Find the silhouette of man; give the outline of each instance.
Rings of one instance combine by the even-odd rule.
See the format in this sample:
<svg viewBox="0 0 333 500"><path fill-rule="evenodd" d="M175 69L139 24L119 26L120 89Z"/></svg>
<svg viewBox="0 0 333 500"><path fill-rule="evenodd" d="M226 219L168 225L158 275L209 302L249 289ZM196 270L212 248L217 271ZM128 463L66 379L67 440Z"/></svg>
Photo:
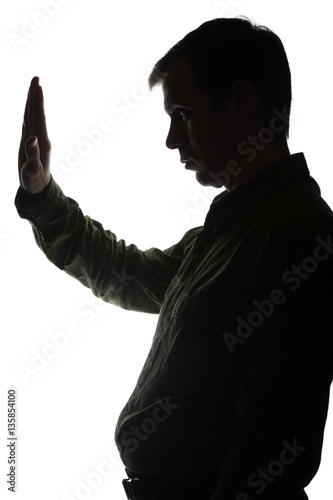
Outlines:
<svg viewBox="0 0 333 500"><path fill-rule="evenodd" d="M315 475L319 467L333 371L332 292L333 214L322 198L317 183L310 175L303 153L290 154L287 144L291 103L291 80L288 60L280 39L271 31L244 18L210 20L190 33L157 62L149 78L150 88L162 83L165 109L171 120L166 146L178 151L186 169L194 172L200 184L224 189L212 202L203 227L188 230L179 242L165 250L151 248L144 251L117 239L116 235L82 213L77 202L65 196L50 174L50 142L47 135L42 91L37 76L32 80L28 95L19 155L20 184L15 201L20 216L31 222L37 243L50 261L89 288L103 300L127 309L160 314L151 349L133 392L119 417L115 437L128 477L123 483L128 498L144 500L251 500L256 498L274 500L298 500L307 498L304 489Z"/></svg>

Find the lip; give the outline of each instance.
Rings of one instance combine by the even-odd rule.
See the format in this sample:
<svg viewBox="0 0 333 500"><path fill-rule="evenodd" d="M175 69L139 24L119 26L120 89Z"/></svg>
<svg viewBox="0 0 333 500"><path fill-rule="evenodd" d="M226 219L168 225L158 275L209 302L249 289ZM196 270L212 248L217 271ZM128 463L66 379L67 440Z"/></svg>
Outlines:
<svg viewBox="0 0 333 500"><path fill-rule="evenodd" d="M183 160L185 161L181 160L183 161L181 162L185 164L185 168L188 169L192 168L190 167L194 165L194 161L192 160L185 160L187 161Z"/></svg>

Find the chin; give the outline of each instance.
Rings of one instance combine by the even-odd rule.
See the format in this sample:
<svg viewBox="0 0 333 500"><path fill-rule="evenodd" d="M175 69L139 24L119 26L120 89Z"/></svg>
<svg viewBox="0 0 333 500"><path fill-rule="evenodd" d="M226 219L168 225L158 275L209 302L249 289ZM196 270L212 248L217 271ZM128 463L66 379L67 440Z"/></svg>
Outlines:
<svg viewBox="0 0 333 500"><path fill-rule="evenodd" d="M201 172L197 172L196 174L196 178L197 182L203 186L210 186L218 189L222 187L223 187L223 185L219 185L213 178L208 175L204 174Z"/></svg>

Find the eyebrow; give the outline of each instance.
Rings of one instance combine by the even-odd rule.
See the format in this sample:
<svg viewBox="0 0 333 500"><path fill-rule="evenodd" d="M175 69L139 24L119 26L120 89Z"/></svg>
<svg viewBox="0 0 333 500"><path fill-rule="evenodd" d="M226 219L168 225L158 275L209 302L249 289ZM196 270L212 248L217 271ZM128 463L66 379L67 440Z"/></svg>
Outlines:
<svg viewBox="0 0 333 500"><path fill-rule="evenodd" d="M178 108L188 108L192 107L189 104L189 103L178 101L173 103L172 101L165 103L164 108L165 112L168 113L172 111L173 109Z"/></svg>

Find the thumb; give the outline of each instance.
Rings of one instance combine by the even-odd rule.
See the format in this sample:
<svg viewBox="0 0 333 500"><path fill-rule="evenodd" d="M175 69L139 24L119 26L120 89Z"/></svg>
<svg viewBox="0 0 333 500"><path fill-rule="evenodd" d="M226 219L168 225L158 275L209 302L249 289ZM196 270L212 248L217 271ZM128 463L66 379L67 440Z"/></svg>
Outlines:
<svg viewBox="0 0 333 500"><path fill-rule="evenodd" d="M26 141L26 145L25 147L27 156L29 157L33 157L37 154L39 149L38 144L38 140L36 136L32 136Z"/></svg>
<svg viewBox="0 0 333 500"><path fill-rule="evenodd" d="M25 146L25 150L27 159L21 170L20 175L21 186L28 192L33 194L38 193L43 191L48 182L49 176L48 177L44 175L43 166L40 160L40 151L38 143L38 140L36 136L32 136L26 141Z"/></svg>
<svg viewBox="0 0 333 500"><path fill-rule="evenodd" d="M26 142L25 149L27 157L29 168L29 170L34 170L39 167L40 161L40 154L39 149L38 140L36 136L31 136Z"/></svg>

